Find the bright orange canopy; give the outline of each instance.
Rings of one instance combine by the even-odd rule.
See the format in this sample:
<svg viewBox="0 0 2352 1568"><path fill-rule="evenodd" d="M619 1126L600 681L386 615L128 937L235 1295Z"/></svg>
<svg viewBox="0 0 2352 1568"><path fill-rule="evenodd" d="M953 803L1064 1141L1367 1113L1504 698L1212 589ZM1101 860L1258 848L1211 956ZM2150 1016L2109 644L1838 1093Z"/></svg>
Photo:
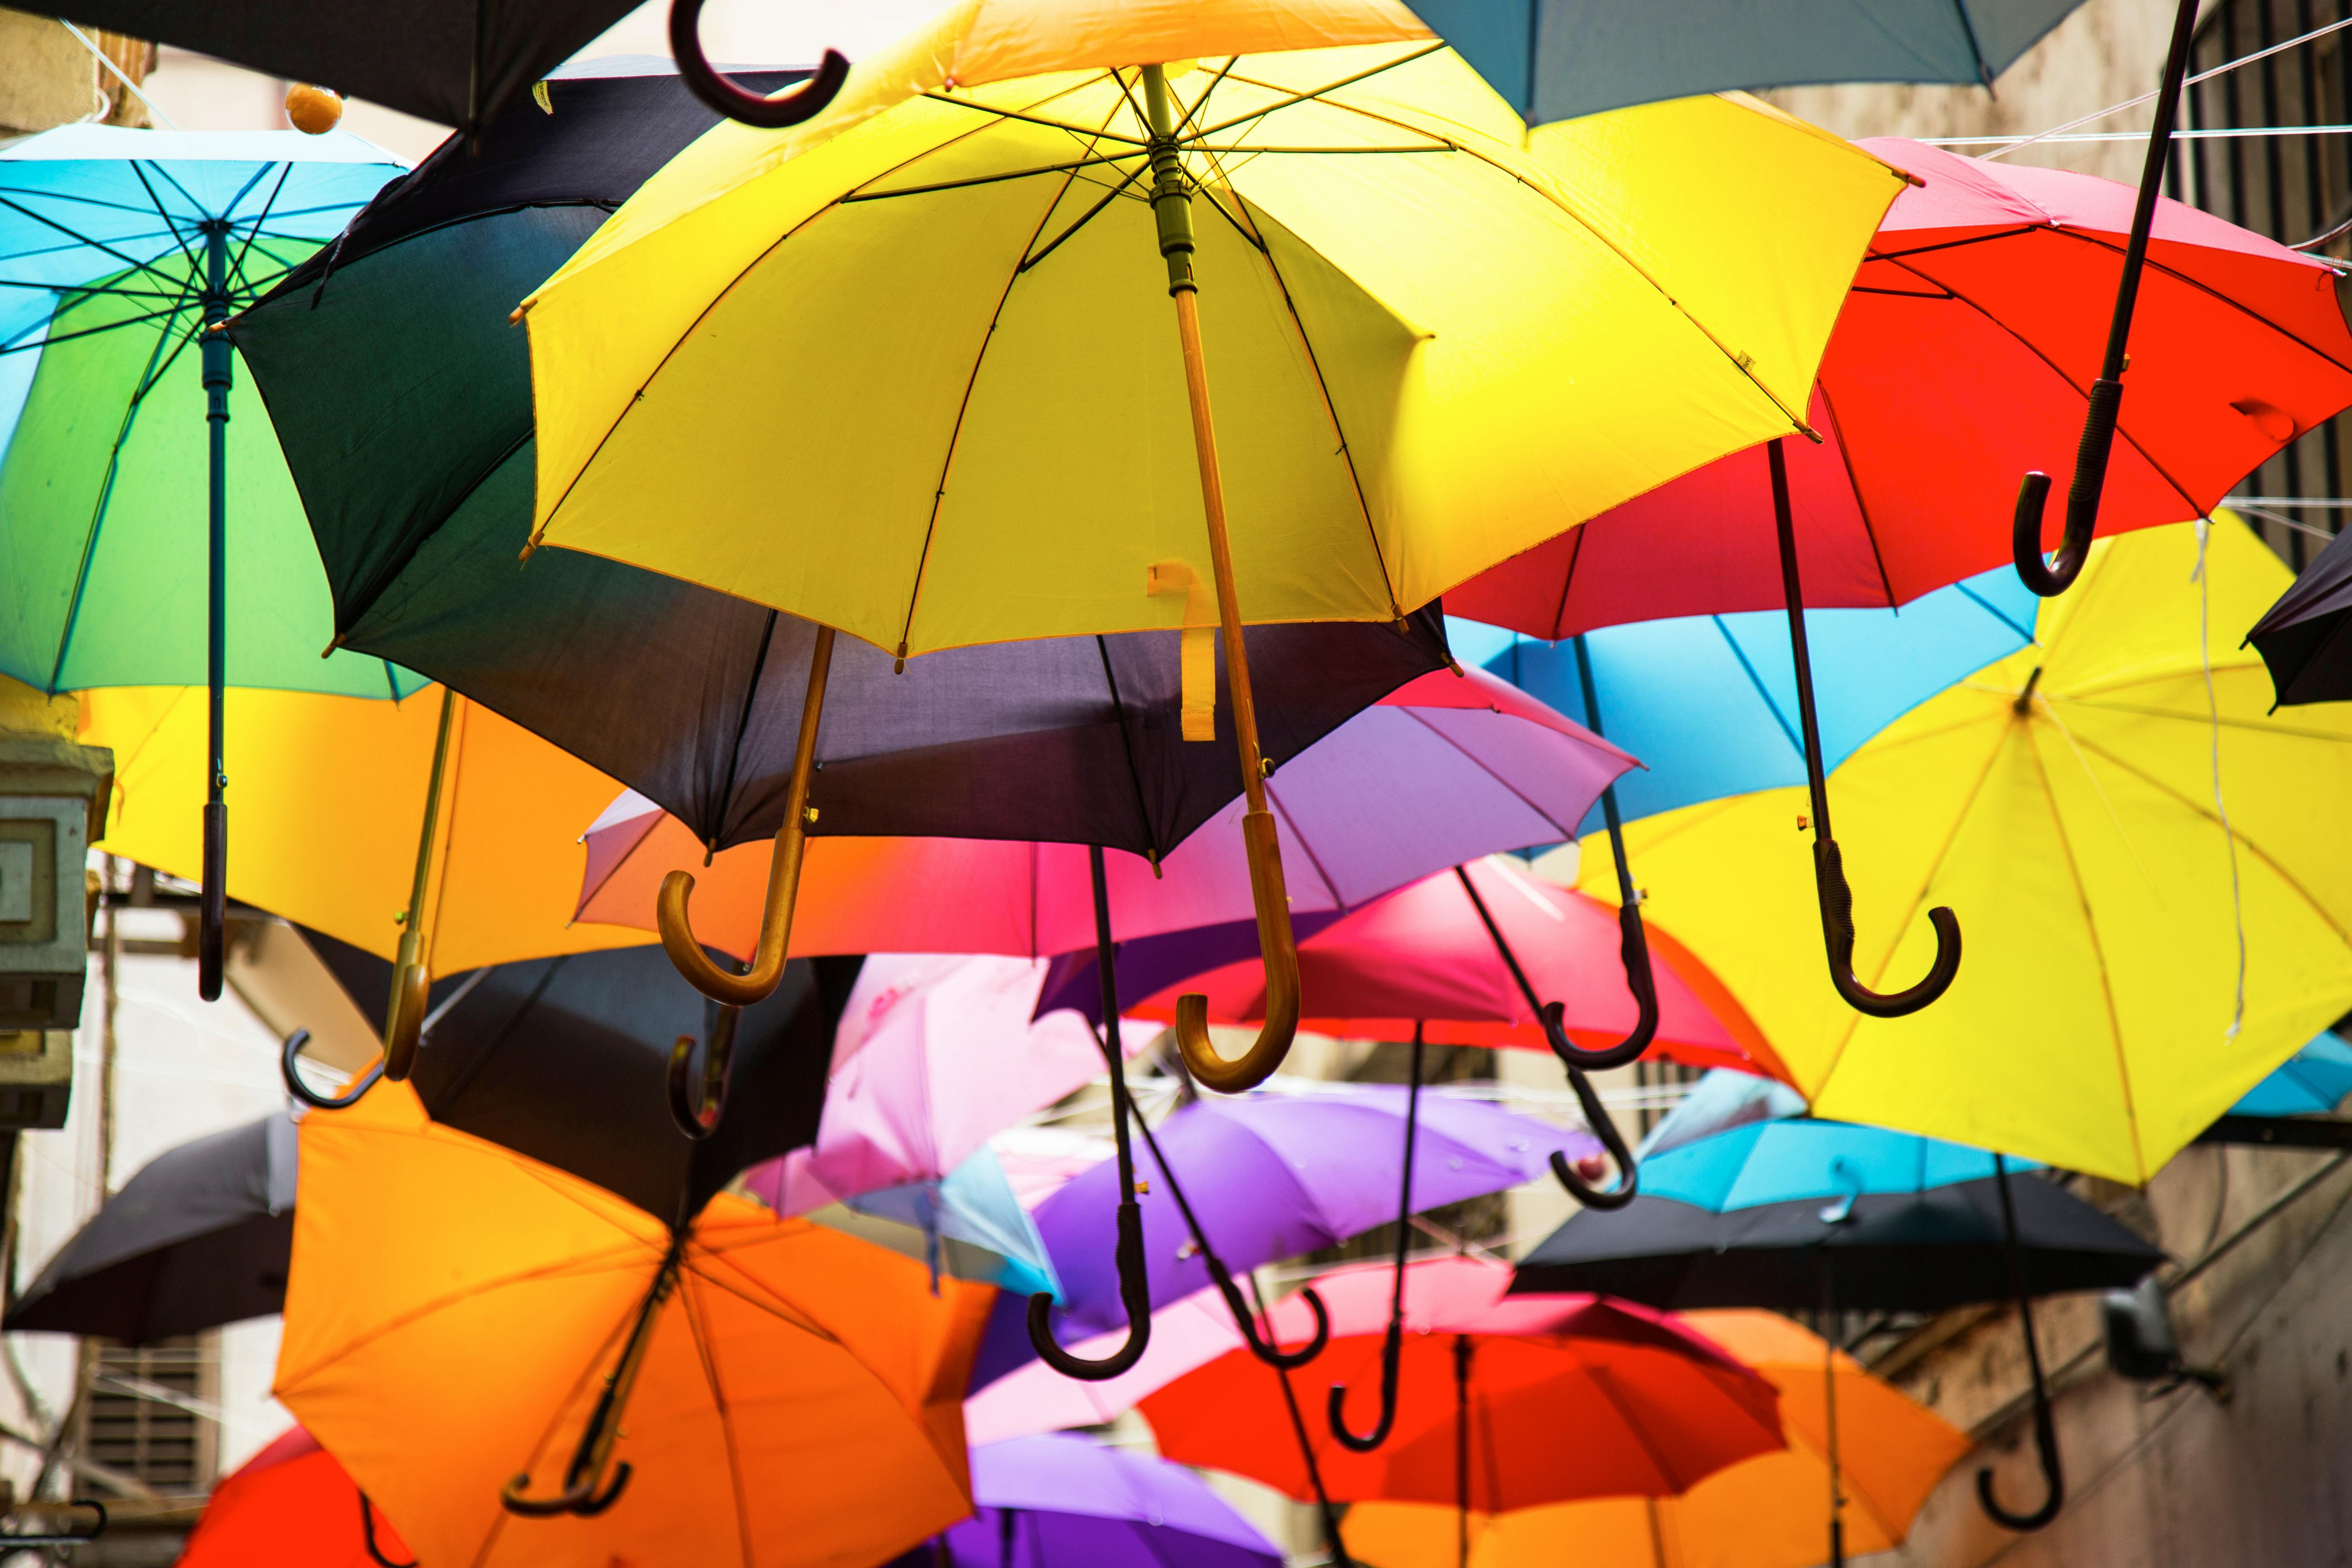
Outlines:
<svg viewBox="0 0 2352 1568"><path fill-rule="evenodd" d="M1581 1568L1805 1568L1828 1559L1829 1489L1823 1342L1788 1320L1769 1312L1739 1310L1680 1313L1678 1318L1775 1384L1788 1447L1716 1472L1677 1498L1610 1498L1472 1517L1470 1568L1546 1568L1570 1562ZM1836 1416L1847 1555L1884 1552L1899 1544L1936 1482L1971 1446L1965 1435L1840 1353L1835 1360ZM1458 1517L1445 1507L1380 1502L1358 1504L1347 1515L1343 1531L1350 1554L1370 1568L1455 1568Z"/></svg>
<svg viewBox="0 0 2352 1568"><path fill-rule="evenodd" d="M228 772L233 781L228 889L230 896L388 958L394 957L411 890L441 707L440 687L394 701L236 688L227 690ZM454 718L423 960L429 974L449 975L490 963L647 942L648 932L572 921L583 858L578 837L621 788L607 776L490 711L461 698ZM117 783L103 848L192 880L201 872L200 817L208 736L203 688L113 688L82 693L81 742L114 748Z"/></svg>
<svg viewBox="0 0 2352 1568"><path fill-rule="evenodd" d="M671 1240L668 1226L598 1187L425 1119L411 1090L387 1081L349 1111L310 1113L301 1124L302 1187L276 1390L433 1568L593 1568L673 1563L706 1568L871 1568L971 1510L961 1402L993 1288L942 1278L936 1297L922 1264L723 1194L691 1225L676 1292L660 1310L616 1452L633 1472L614 1507L596 1518L521 1519L502 1510L500 1487L528 1470L535 1495L553 1491Z"/></svg>

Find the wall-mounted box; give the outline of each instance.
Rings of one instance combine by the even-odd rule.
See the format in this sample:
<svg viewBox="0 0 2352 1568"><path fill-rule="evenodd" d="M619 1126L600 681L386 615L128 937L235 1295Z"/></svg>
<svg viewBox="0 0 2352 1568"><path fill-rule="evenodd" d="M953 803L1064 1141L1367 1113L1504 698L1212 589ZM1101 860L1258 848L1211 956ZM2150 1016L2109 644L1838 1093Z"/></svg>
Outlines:
<svg viewBox="0 0 2352 1568"><path fill-rule="evenodd" d="M112 773L112 752L51 737L0 733L0 1033L74 1028L79 1022L87 965L89 912L87 853L90 842L102 833Z"/></svg>

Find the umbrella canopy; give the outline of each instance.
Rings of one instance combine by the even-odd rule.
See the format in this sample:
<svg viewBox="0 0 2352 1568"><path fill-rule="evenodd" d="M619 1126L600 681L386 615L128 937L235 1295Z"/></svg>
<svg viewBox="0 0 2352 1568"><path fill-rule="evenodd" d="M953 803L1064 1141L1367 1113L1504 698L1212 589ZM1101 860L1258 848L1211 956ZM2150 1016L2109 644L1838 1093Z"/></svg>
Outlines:
<svg viewBox="0 0 2352 1568"><path fill-rule="evenodd" d="M340 1464L303 1428L297 1425L270 1443L215 1488L177 1563L184 1568L375 1568L382 1561L408 1562L412 1555L390 1523L370 1506Z"/></svg>
<svg viewBox="0 0 2352 1568"><path fill-rule="evenodd" d="M1652 918L1670 930L1737 994L1819 1114L1968 1142L2137 1184L2323 1027L2352 1007L2352 833L2311 801L2352 782L2352 722L2321 708L2272 718L2264 671L2236 634L2283 586L2286 570L2250 531L2225 517L2203 542L2190 525L2107 541L2072 593L2042 607L2037 647L2014 655L1916 710L1858 752L1835 774L1856 908L1870 911L1854 963L1864 979L1921 970L1930 933L1904 913L1937 902L1972 910L1968 963L1940 1005L1907 1019L1857 1016L1821 984L1806 839L1791 827L1809 809L1803 792L1770 791L1649 818L1627 828ZM1612 890L1587 870L1587 891Z"/></svg>
<svg viewBox="0 0 2352 1568"><path fill-rule="evenodd" d="M2352 639L2345 635L2352 624L2352 551L2340 534L2306 566L2292 584L2254 625L2246 640L2261 654L2271 673L2277 707L2352 700Z"/></svg>
<svg viewBox="0 0 2352 1568"><path fill-rule="evenodd" d="M1944 1473L1971 1447L1968 1436L1784 1317L1756 1310L1685 1313L1678 1320L1760 1373L1777 1387L1787 1447L1719 1470L1677 1497L1604 1499L1473 1517L1469 1568L1533 1568L1569 1560L1595 1568L1808 1568L1824 1559L1829 1445L1835 1432L1845 1551L1859 1555L1900 1546L1917 1511ZM1452 1509L1378 1501L1359 1504L1347 1516L1349 1552L1370 1568L1456 1568L1457 1519ZM1825 1358L1835 1384L1834 1421L1824 1384Z"/></svg>
<svg viewBox="0 0 2352 1568"><path fill-rule="evenodd" d="M323 7L283 0L193 9L166 0L72 0L67 14L75 21L217 57L269 75L327 85L399 111L471 132L491 123L555 68L594 40L632 9L631 0L571 0L509 8L479 6L453 0L399 0L394 4Z"/></svg>
<svg viewBox="0 0 2352 1568"><path fill-rule="evenodd" d="M232 763L252 811L241 820L228 885L235 897L386 959L396 955L415 881L419 829L432 789L441 709L438 691L396 703L235 689L228 695ZM431 850L419 962L438 977L516 960L646 942L644 932L572 921L580 863L577 830L611 799L617 784L480 706L460 700L453 716ZM201 868L201 835L184 804L201 786L206 754L206 713L202 689L165 688L89 692L83 697L81 739L115 750L118 789L101 848L186 878Z"/></svg>
<svg viewBox="0 0 2352 1568"><path fill-rule="evenodd" d="M124 685L202 684L206 679L205 395L195 342L205 321L205 243L216 231L226 248L226 303L232 309L269 289L401 170L392 156L347 133L312 139L295 132L177 132L70 125L0 148L0 541L11 566L0 586L0 670L46 691ZM318 658L334 631L321 572L268 416L247 378L232 379L226 491L233 527L226 584L235 627L226 643L229 684L394 698L422 684L415 676L360 655Z"/></svg>
<svg viewBox="0 0 2352 1568"><path fill-rule="evenodd" d="M77 1333L140 1345L282 1310L296 1198L296 1131L290 1117L280 1113L171 1149L148 1163L65 1244L16 1300L0 1329Z"/></svg>
<svg viewBox="0 0 2352 1568"><path fill-rule="evenodd" d="M1622 1210L1576 1215L1521 1260L1513 1291L1593 1290L1663 1308L1748 1307L1816 1310L1827 1300L1850 1310L1927 1312L2009 1297L2012 1289L1996 1157L1989 1152L1872 1127L1798 1119L1749 1124L1652 1156L1641 1164L1642 1194ZM2016 1177L2011 1165L2018 1257L2028 1294L2127 1287L2164 1260L2160 1249L2049 1181Z"/></svg>
<svg viewBox="0 0 2352 1568"><path fill-rule="evenodd" d="M1638 756L1644 766L1613 781L1623 816L1639 817L1722 796L1805 783L1805 765L1787 622L1778 611L1675 617L1608 626L1558 644L1454 621L1449 624L1455 650ZM1835 768L1873 735L1912 708L2032 640L2037 601L2011 570L2001 568L1932 592L1895 609L1818 609L1806 611L1825 767ZM1580 838L1602 826L1597 809L1578 826ZM1595 699L1588 708L1582 688L1588 667Z"/></svg>
<svg viewBox="0 0 2352 1568"><path fill-rule="evenodd" d="M817 1135L835 1030L855 960L794 964L774 996L744 1011L735 1027L724 1114L703 1140L682 1138L667 1110L666 1087L675 1042L682 1036L709 1037L712 1010L652 947L507 963L438 982L410 1082L432 1120L566 1171L662 1217L694 1215L746 1167L805 1145ZM389 998L394 967L378 956L311 932L309 940L364 1015L381 1016Z"/></svg>
<svg viewBox="0 0 2352 1568"><path fill-rule="evenodd" d="M1020 1298L1040 1292L1059 1300L1062 1290L1045 1245L992 1150L982 1147L941 1178L867 1191L813 1213L817 1221L877 1242L920 1260L934 1273L980 1280ZM779 1183L778 1161L745 1172L743 1188L757 1198Z"/></svg>
<svg viewBox="0 0 2352 1568"><path fill-rule="evenodd" d="M1717 91L1854 82L1894 82L1987 87L2082 0L1894 0L1860 10L1825 10L1794 0L1723 9L1695 0L1657 7L1616 5L1599 0L1412 0L1413 11L1457 49L1531 125L1642 103Z"/></svg>
<svg viewBox="0 0 2352 1568"><path fill-rule="evenodd" d="M2352 1090L2352 1048L2333 1033L2323 1033L2250 1090L2230 1108L2234 1116L2268 1117L2330 1114Z"/></svg>
<svg viewBox="0 0 2352 1568"><path fill-rule="evenodd" d="M947 1530L932 1546L909 1552L895 1568L1281 1568L1284 1553L1198 1478L1180 1465L1103 1447L1082 1437L1040 1436L975 1447L971 1456L975 1516Z"/></svg>
<svg viewBox="0 0 2352 1568"><path fill-rule="evenodd" d="M1860 269L1822 361L1808 418L1822 443L1782 443L1805 602L1813 605L1895 605L2011 560L2015 476L2032 468L2070 484L2075 440L2105 337L2103 310L2114 289L2134 203L2132 188L2084 174L1969 159L1902 141L1864 144L1927 180L1897 198ZM2131 340L2136 360L2097 521L2106 534L2209 514L2237 479L2352 402L2352 339L2325 264L2182 204L2160 203ZM1766 452L1751 449L1654 490L1447 595L1451 611L1544 637L1653 617L1780 607L1785 595Z"/></svg>
<svg viewBox="0 0 2352 1568"><path fill-rule="evenodd" d="M1058 1430L1109 1425L1134 1407L1139 1401L1186 1373L1246 1343L1218 1291L1211 1288L1153 1310L1149 1345L1131 1369L1106 1381L1071 1379L1042 1361L1029 1361L991 1379L986 1365L975 1369L975 1387L964 1404L969 1440L978 1445ZM1129 1336L1123 1321L1116 1330L1075 1342L1072 1352L1097 1361L1118 1350Z"/></svg>
<svg viewBox="0 0 2352 1568"><path fill-rule="evenodd" d="M276 1394L336 1454L425 1562L604 1565L616 1557L768 1566L881 1561L967 1513L970 1500L957 1403L990 1288L943 1279L937 1296L920 1263L722 1194L682 1231L585 1183L429 1121L404 1086L386 1085L347 1111L313 1113L302 1124L305 1184ZM609 1447L558 1479L610 1373L619 1378L625 1410L604 1409L601 1428L630 1469L608 1510L590 1517L519 1518L500 1509L501 1482L528 1504L557 1486L604 1494ZM776 1474L794 1477L790 1488L757 1484Z"/></svg>
<svg viewBox="0 0 2352 1568"><path fill-rule="evenodd" d="M1030 1021L1044 971L1043 963L988 956L887 955L871 957L861 971L843 1015L814 1142L751 1173L746 1188L781 1214L797 1215L878 1189L941 1181L982 1150L989 1136L1077 1089L1102 1071L1102 1056L1083 1020L1065 1013Z"/></svg>
<svg viewBox="0 0 2352 1568"><path fill-rule="evenodd" d="M1504 1301L1507 1268L1465 1257L1421 1261L1408 1271L1402 1394L1394 1432L1380 1449L1355 1454L1310 1426L1318 1465L1333 1499L1454 1502L1466 1478L1469 1508L1493 1511L1585 1497L1677 1494L1727 1466L1784 1447L1774 1386L1696 1332L1640 1307L1581 1297ZM1189 1373L1141 1402L1164 1457L1248 1476L1298 1498L1309 1488L1267 1371L1242 1350ZM1330 1271L1315 1281L1332 1315L1332 1341L1317 1364L1370 1401L1389 1310L1389 1269L1379 1266ZM1275 1308L1276 1330L1289 1339L1304 1338L1307 1314L1296 1296ZM1456 1469L1457 1380L1467 1371L1467 1477Z"/></svg>
<svg viewBox="0 0 2352 1568"><path fill-rule="evenodd" d="M1402 1040L1420 1032L1429 1043L1549 1049L1549 1041L1462 884L1468 877L1540 999L1563 1002L1562 1026L1574 1042L1590 1048L1623 1039L1634 1026L1637 1005L1623 982L1615 911L1587 898L1541 882L1499 858L1486 858L1423 880L1325 923L1301 922L1302 1027L1339 1037ZM1178 989L1207 994L1212 1021L1236 1025L1263 1016L1265 979L1247 928L1226 926L1174 933L1125 945L1118 960L1121 989L1148 994L1130 1013L1152 1020L1171 1017ZM1669 937L1652 934L1660 1018L1654 1048L1660 1055L1702 1067L1733 1065L1777 1071L1769 1046L1727 989ZM1094 985L1090 953L1057 962L1051 1001L1083 1007L1084 988ZM1235 952L1251 956L1219 964Z"/></svg>
<svg viewBox="0 0 2352 1568"><path fill-rule="evenodd" d="M1711 457L1792 427L1858 251L1900 182L1882 164L1760 107L1710 98L1526 135L1515 114L1392 5L1328 5L1306 26L1236 0L1154 11L1149 26L1108 29L1087 4L1028 8L1020 55L992 52L986 7L961 7L857 68L832 111L780 138L723 128L656 178L527 303L540 432L537 539L635 563L820 620L897 654L1022 637L1215 624L1202 500L1152 208L1137 83L1107 70L1149 58L1213 62L1173 81L1174 155L1205 193L1196 235L1203 362L1215 395L1239 613L1247 621L1393 619L1493 562ZM779 464L792 474L795 505L779 517L772 481ZM691 527L669 516L681 482L698 496ZM1084 435L1107 409L1120 410L1116 442ZM826 368L804 378L763 374L777 362ZM1706 190L1705 223L1684 217L1692 189Z"/></svg>
<svg viewBox="0 0 2352 1568"><path fill-rule="evenodd" d="M1636 765L1633 758L1501 680L1479 671L1430 672L1393 690L1280 766L1265 784L1284 851L1299 868L1288 906L1300 917L1361 905L1430 871L1502 849L1563 838L1609 780ZM793 952L933 952L1051 955L1093 947L1095 935L1087 854L1071 844L926 839L814 840L808 846ZM754 846L724 852L702 872L703 850L681 825L636 800L615 803L590 831L580 919L654 927L656 891L671 870L697 867L698 933L722 950L748 954L758 933L766 858ZM1114 851L1106 857L1112 930L1120 942L1251 917L1251 878L1232 826L1243 818L1244 802L1229 801L1213 821L1159 860Z"/></svg>

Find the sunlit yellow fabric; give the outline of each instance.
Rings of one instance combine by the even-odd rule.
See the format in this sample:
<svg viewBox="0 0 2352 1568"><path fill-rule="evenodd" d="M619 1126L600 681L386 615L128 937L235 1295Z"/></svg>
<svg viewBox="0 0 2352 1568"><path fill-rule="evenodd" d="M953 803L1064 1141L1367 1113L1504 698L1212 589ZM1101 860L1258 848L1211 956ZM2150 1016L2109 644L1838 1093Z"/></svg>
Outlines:
<svg viewBox="0 0 2352 1568"><path fill-rule="evenodd" d="M1472 1568L1809 1568L1829 1557L1828 1415L1822 1341L1782 1317L1755 1310L1684 1313L1682 1320L1768 1377L1779 1390L1788 1447L1717 1471L1678 1497L1606 1499L1470 1517ZM1841 1354L1836 1361L1837 1423L1846 1552L1853 1556L1889 1550L1900 1543L1936 1482L1972 1447L1965 1435ZM1370 1568L1456 1568L1458 1519L1454 1510L1423 1504L1369 1502L1349 1509L1342 1531L1350 1555Z"/></svg>
<svg viewBox="0 0 2352 1568"><path fill-rule="evenodd" d="M1750 100L1703 97L1526 131L1517 116L1454 55L1422 39L1229 57L1274 42L1400 35L1394 5L1312 5L1313 27L1259 2L1146 6L1132 45L1107 43L1102 5L970 5L853 75L842 104L793 132L714 129L649 182L530 302L541 542L624 560L781 607L908 653L993 640L1181 626L1186 596L1150 591L1155 565L1211 574L1177 332L1144 180L1135 83L1097 68L1119 48L1201 57L1171 87L1203 139L1190 149L1202 335L1244 619L1386 619L1588 516L1727 452L1790 429L1860 256L1900 181L1884 163ZM1073 68L977 86L966 59Z"/></svg>
<svg viewBox="0 0 2352 1568"><path fill-rule="evenodd" d="M970 1511L961 1400L994 1289L929 1274L921 1262L721 1194L693 1225L677 1291L664 1306L614 1452L633 1471L613 1510L595 1519L521 1520L503 1512L499 1488L528 1468L541 1492L554 1490L668 1242L667 1226L591 1184L426 1119L408 1086L383 1082L350 1111L308 1113L300 1130L302 1182L275 1393L353 1476L424 1563L574 1568L692 1563L700 1568L846 1568L882 1562Z"/></svg>
<svg viewBox="0 0 2352 1568"><path fill-rule="evenodd" d="M231 779L228 896L391 959L411 891L441 703L441 688L428 687L400 702L233 688L227 689L227 771ZM583 861L578 837L621 789L614 781L485 709L459 700L428 903L426 968L436 976L517 960L646 942L647 932L572 921ZM201 817L208 730L203 688L116 688L83 693L81 742L115 750L116 785L102 848L192 880L201 875Z"/></svg>
<svg viewBox="0 0 2352 1568"><path fill-rule="evenodd" d="M1916 709L1859 751L1830 778L1832 819L1855 894L1858 977L1882 992L1911 984L1927 970L1934 942L1924 910L1951 905L1965 933L1959 977L1943 1000L1906 1019L1867 1020L1835 996L1825 972L1801 789L1772 791L1686 808L1627 826L1628 848L1651 915L1700 955L1764 1028L1818 1112L1990 1147L2140 1184L2253 1084L2352 1005L2352 706L2306 706L2271 713L2272 684L2258 657L2240 641L2292 575L2244 527L2225 513L2210 531L2209 632L2222 795L2237 853L2215 807L2214 728L2199 650L2198 542L2192 523L2149 530L2099 543L2075 588L2042 606L2037 642ZM2244 1017L2233 1037L2239 952L2231 889L2233 866L2242 891L2246 953ZM1605 857L1583 870L1584 890L1614 898Z"/></svg>

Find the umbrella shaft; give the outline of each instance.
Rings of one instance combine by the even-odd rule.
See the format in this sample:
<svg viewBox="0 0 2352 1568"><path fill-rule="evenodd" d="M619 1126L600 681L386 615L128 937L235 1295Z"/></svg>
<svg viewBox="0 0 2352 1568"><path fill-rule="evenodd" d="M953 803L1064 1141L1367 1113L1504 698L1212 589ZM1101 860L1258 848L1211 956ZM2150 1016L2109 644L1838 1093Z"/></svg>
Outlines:
<svg viewBox="0 0 2352 1568"><path fill-rule="evenodd" d="M1767 445L1784 592L1812 814L1812 826L1817 843L1832 837L1815 701L1789 481L1782 440L1775 439Z"/></svg>
<svg viewBox="0 0 2352 1568"><path fill-rule="evenodd" d="M226 447L232 356L224 324L229 315L226 226L209 222L205 226L205 284L203 299L204 330L200 353L202 384L205 391L208 428L208 584L207 665L209 733L208 804L220 805L225 792L225 719L226 584Z"/></svg>
<svg viewBox="0 0 2352 1568"><path fill-rule="evenodd" d="M2103 381L2117 381L2124 373L2129 335L2156 206L2168 157L2199 8L2198 0L2179 0L2164 74L2147 143L2146 160L2116 299L2101 374Z"/></svg>

